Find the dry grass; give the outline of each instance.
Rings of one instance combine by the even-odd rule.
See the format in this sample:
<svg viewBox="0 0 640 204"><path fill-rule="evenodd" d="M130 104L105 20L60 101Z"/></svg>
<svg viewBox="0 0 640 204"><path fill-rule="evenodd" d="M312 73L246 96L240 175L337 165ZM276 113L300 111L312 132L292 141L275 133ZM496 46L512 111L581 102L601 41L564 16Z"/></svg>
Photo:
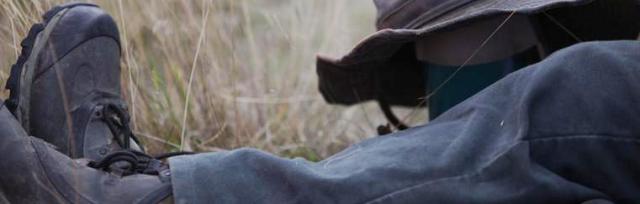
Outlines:
<svg viewBox="0 0 640 204"><path fill-rule="evenodd" d="M123 44L122 76L124 97L129 103L136 133L142 136L154 152L183 149L201 151L245 147L254 147L284 156L302 156L312 160L323 158L369 136L375 135L375 126L384 122L378 109L370 104L348 108L327 105L317 92L317 78L315 74L315 54L320 53L337 56L346 52L359 40L374 30L375 11L370 0L221 0L201 1L101 0L93 1L109 12L119 24ZM0 64L3 68L0 74L2 84L7 79L9 68L19 52L19 42L32 23L39 22L41 14L61 0L5 0L0 3Z"/></svg>

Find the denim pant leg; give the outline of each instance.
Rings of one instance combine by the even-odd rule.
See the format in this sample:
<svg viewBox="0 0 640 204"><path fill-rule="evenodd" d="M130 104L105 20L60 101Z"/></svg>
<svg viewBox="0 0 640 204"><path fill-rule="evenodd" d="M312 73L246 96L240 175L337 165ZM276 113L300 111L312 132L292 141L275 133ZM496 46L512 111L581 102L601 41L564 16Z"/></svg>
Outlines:
<svg viewBox="0 0 640 204"><path fill-rule="evenodd" d="M595 199L605 199L624 203L640 199L636 194L639 183L636 172L640 172L640 161L635 158L639 155L640 109L636 104L640 101L640 46L637 41L585 43L560 51L544 61L510 75L447 112L427 125L361 142L325 160L315 163L299 159L284 159L257 150L249 149L177 157L170 159L174 197L177 203L446 203L579 203Z"/></svg>

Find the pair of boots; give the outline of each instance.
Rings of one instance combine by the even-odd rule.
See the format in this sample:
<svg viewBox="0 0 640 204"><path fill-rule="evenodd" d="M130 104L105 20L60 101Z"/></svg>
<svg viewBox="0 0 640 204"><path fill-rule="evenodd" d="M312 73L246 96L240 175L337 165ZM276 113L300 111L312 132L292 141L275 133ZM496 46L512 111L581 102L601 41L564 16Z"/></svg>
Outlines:
<svg viewBox="0 0 640 204"><path fill-rule="evenodd" d="M129 127L129 118L126 106L120 95L120 44L117 26L111 17L95 5L82 3L59 5L45 13L41 24L35 24L21 44L23 52L13 67L6 87L10 90L10 98L4 102L0 108L0 201L14 203L156 203L169 198L172 193L169 167L161 161L145 154Z"/></svg>

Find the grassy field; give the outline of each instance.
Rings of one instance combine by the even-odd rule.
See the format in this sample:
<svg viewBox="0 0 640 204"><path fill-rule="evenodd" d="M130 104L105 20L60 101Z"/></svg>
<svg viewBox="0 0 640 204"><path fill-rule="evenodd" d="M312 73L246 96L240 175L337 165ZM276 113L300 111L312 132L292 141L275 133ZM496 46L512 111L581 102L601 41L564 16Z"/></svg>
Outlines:
<svg viewBox="0 0 640 204"><path fill-rule="evenodd" d="M143 138L153 152L179 150L212 151L245 147L253 147L288 157L301 156L315 161L332 154L355 142L375 135L375 127L385 121L375 105L367 104L351 107L332 106L325 103L317 91L317 78L315 72L315 54L321 53L336 57L346 52L362 38L374 31L375 10L371 0L215 0L208 1L152 0L101 0L92 1L107 10L119 24L122 41L122 79L124 98L129 104L136 134ZM19 42L32 24L41 20L39 16L52 6L64 1L56 0L2 0L0 4L0 80L4 86L10 68L20 51ZM9 96L5 90L3 96Z"/></svg>

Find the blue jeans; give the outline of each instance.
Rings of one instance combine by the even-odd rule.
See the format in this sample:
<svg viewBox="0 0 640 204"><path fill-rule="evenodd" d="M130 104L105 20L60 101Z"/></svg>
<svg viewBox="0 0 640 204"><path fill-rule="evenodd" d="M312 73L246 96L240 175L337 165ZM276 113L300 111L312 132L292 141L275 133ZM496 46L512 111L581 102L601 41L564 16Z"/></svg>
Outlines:
<svg viewBox="0 0 640 204"><path fill-rule="evenodd" d="M174 197L177 203L578 203L593 201L602 202L632 203L640 201L640 41L616 41L584 43L559 51L541 62L511 74L445 113L429 124L389 135L373 138L354 145L331 157L316 163L298 159L284 159L257 150L249 149L177 157L170 159Z"/></svg>

